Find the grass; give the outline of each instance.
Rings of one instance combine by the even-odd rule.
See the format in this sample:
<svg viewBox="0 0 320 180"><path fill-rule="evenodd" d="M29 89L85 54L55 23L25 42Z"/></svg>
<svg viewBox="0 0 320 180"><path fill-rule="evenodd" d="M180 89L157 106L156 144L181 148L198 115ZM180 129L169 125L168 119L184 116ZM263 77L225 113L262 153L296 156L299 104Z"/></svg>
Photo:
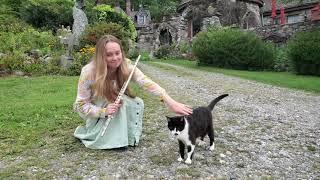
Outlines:
<svg viewBox="0 0 320 180"><path fill-rule="evenodd" d="M113 162L119 159L124 158L122 153L118 151L104 151L92 150L84 147L77 139L73 137L73 132L77 126L84 123L77 113L73 112L73 103L76 97L78 77L57 76L27 77L12 77L0 78L0 160L0 179L33 179L46 178L51 179L65 173L70 176L75 175L79 168L80 164L93 157L98 161L102 159L108 161ZM131 85L135 94L144 99L145 105L149 107L159 107L160 102L155 100L147 93L142 93L135 83ZM154 124L154 118L150 112L152 108L146 109L144 125L150 126ZM96 168L94 164L84 168L84 171L90 171ZM156 131L149 133L148 137L155 136L159 133ZM156 138L145 139L142 143L146 143ZM59 162L59 166L54 164ZM36 170L36 174L31 172ZM59 168L58 170L53 168Z"/></svg>
<svg viewBox="0 0 320 180"><path fill-rule="evenodd" d="M256 71L251 71L235 70L218 68L212 67L198 66L196 61L190 61L179 59L169 59L167 60L157 60L149 63L156 65L157 64L152 62L160 62L177 65L189 68L210 72L219 73L223 74L242 78L256 81L277 86L289 88L302 90L315 93L320 94L320 77L313 76L309 76L297 75L287 72L278 72Z"/></svg>
<svg viewBox="0 0 320 180"><path fill-rule="evenodd" d="M44 77L23 78L25 77L15 77L5 78L0 80L0 101L2 102L0 105L1 112L0 113L0 137L1 141L0 146L0 158L22 152L28 153L28 149L32 150L34 148L43 146L47 144L45 137L51 136L56 136L58 131L66 132L70 130L70 127L74 126L80 121L76 114L72 112L72 105L76 95L76 85L78 77L42 76Z"/></svg>

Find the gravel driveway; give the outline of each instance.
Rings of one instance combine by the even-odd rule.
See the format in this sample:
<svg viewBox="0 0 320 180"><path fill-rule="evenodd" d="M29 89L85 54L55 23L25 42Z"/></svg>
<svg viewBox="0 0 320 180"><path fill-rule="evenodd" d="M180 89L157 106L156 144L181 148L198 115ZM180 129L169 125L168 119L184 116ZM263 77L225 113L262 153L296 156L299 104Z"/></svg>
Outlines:
<svg viewBox="0 0 320 180"><path fill-rule="evenodd" d="M278 87L213 73L203 72L166 64L158 63L157 67L144 64L140 64L140 69L154 80L166 88L170 95L178 100L191 106L206 105L217 96L227 92L229 96L218 103L213 111L216 140L216 150L210 153L202 147L197 147L194 162L190 166L174 161L165 168L157 167L149 171L150 174L170 178L177 175L176 170L194 177L243 178L263 179L267 178L296 179L320 179L320 173L320 96L310 93ZM178 146L175 140L167 139L160 145L160 151L173 151L173 159L178 157Z"/></svg>

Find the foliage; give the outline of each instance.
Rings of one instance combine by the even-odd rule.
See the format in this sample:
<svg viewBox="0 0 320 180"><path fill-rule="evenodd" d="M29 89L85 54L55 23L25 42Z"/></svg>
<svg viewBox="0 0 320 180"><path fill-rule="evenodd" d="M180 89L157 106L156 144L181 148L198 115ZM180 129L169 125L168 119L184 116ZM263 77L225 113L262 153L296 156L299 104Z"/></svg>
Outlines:
<svg viewBox="0 0 320 180"><path fill-rule="evenodd" d="M320 29L319 29L312 32L303 32L297 33L295 37L288 43L288 55L293 65L293 70L298 74L311 75L315 75L320 76Z"/></svg>
<svg viewBox="0 0 320 180"><path fill-rule="evenodd" d="M276 57L274 66L274 70L280 72L287 71L287 72L291 70L291 66L292 66L288 58L287 51L287 49L285 48L280 48L278 49L277 50Z"/></svg>
<svg viewBox="0 0 320 180"><path fill-rule="evenodd" d="M61 65L60 67L61 56L59 55L53 55L49 61L45 66L44 70L44 74L57 75L61 73Z"/></svg>
<svg viewBox="0 0 320 180"><path fill-rule="evenodd" d="M0 47L0 52L5 54L1 59L1 64L6 67L6 69L12 72L17 70L22 71L29 74L40 74L52 71L47 69L47 64L44 61L45 57L50 56L55 56L63 51L63 47L59 40L56 36L53 36L52 32L48 31L40 32L30 27L22 32L15 32L17 33L9 32L1 32L0 39L1 42ZM50 68L53 66L48 66Z"/></svg>
<svg viewBox="0 0 320 180"><path fill-rule="evenodd" d="M190 43L186 41L182 41L178 47L179 52L182 53L187 53L191 52L191 48Z"/></svg>
<svg viewBox="0 0 320 180"><path fill-rule="evenodd" d="M25 31L17 33L7 32L2 32L0 38L0 42L2 42L0 45L0 52L6 53L13 52L13 53L18 52L27 53L34 49L39 49L42 54L47 54L53 51L53 50L56 51L62 48L62 46L59 42L59 40L57 37L53 36L52 32L48 31L40 32L32 28L30 28Z"/></svg>
<svg viewBox="0 0 320 180"><path fill-rule="evenodd" d="M35 59L27 58L24 54L20 54L18 53L14 54L10 53L1 58L1 63L5 66L7 70L11 71L15 71L17 70L22 71L29 74L40 74L42 73L44 68L44 64L39 60L41 59Z"/></svg>
<svg viewBox="0 0 320 180"><path fill-rule="evenodd" d="M22 32L26 30L31 27L28 24L23 21L19 19L15 16L6 14L0 14L0 33L2 32L6 32L17 33Z"/></svg>
<svg viewBox="0 0 320 180"><path fill-rule="evenodd" d="M82 48L88 46L95 46L100 37L101 37L107 34L110 34L120 39L124 49L126 51L128 50L128 46L129 36L130 36L127 31L125 31L124 27L118 24L112 23L101 22L91 25L89 25L86 29L84 33L80 39L80 48Z"/></svg>
<svg viewBox="0 0 320 180"><path fill-rule="evenodd" d="M79 76L81 72L82 67L89 63L90 62L93 55L93 52L90 50L88 51L84 51L75 53L74 55L74 59L70 67L69 67L64 71L63 72L64 75L75 76ZM92 46L91 48L87 48L87 49L92 49Z"/></svg>
<svg viewBox="0 0 320 180"><path fill-rule="evenodd" d="M151 60L150 55L148 52L142 52L141 55L141 60L144 61L150 61Z"/></svg>
<svg viewBox="0 0 320 180"><path fill-rule="evenodd" d="M73 20L72 13L72 8L74 4L73 0L28 0L23 3L23 4L20 9L21 18L28 23L32 25L37 28L46 29L55 30L61 25L69 26L72 25Z"/></svg>
<svg viewBox="0 0 320 180"><path fill-rule="evenodd" d="M159 58L160 59L169 57L173 48L169 45L163 45L159 47L159 48L155 53L155 57Z"/></svg>
<svg viewBox="0 0 320 180"><path fill-rule="evenodd" d="M238 29L224 28L222 29L211 29L207 32L202 32L198 33L198 34L193 42L193 53L198 57L200 65L212 65L210 66L229 68L245 70L257 70L272 69L275 57L275 52L274 47L270 44L264 43L259 37L252 33L246 32Z"/></svg>
<svg viewBox="0 0 320 180"><path fill-rule="evenodd" d="M134 59L138 57L139 53L139 52L137 48L133 48L131 49L130 50L128 56L130 59Z"/></svg>
<svg viewBox="0 0 320 180"><path fill-rule="evenodd" d="M137 34L134 23L129 16L128 16L123 12L119 12L112 8L108 5L99 5L95 7L94 7L92 12L89 18L89 22L92 22L93 24L98 23L104 22L111 23L116 23L125 28L123 29L131 35L129 37L133 40L135 40L137 36Z"/></svg>

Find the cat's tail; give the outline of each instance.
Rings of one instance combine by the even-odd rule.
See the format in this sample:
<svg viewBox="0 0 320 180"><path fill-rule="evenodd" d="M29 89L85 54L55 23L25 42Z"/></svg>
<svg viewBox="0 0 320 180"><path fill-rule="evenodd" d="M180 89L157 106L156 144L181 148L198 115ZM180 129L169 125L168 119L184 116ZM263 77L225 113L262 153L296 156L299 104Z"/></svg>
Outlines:
<svg viewBox="0 0 320 180"><path fill-rule="evenodd" d="M228 94L224 94L222 95L221 95L213 100L209 105L208 108L212 111L216 103L218 102L225 97L229 95Z"/></svg>

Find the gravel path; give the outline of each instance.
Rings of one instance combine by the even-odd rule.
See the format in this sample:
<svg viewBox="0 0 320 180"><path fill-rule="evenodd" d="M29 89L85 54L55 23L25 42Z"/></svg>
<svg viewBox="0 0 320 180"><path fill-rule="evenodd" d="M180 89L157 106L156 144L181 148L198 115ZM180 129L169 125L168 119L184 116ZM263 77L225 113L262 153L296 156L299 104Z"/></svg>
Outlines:
<svg viewBox="0 0 320 180"><path fill-rule="evenodd" d="M200 147L196 148L195 160L189 169L201 174L194 174L199 177L216 177L237 178L249 177L256 178L311 179L320 178L320 96L315 94L268 85L214 73L203 72L161 63L159 68L144 64L139 65L141 70L165 87L171 96L181 98L177 100L195 106L208 104L212 99L223 93L228 93L230 96L218 103L213 113L216 130L216 151L211 153ZM167 178L176 174L169 174L186 166L186 165L175 162L166 170L158 169L159 173ZM178 148L176 143L170 143L170 148L177 152ZM175 153L175 159L179 153Z"/></svg>

